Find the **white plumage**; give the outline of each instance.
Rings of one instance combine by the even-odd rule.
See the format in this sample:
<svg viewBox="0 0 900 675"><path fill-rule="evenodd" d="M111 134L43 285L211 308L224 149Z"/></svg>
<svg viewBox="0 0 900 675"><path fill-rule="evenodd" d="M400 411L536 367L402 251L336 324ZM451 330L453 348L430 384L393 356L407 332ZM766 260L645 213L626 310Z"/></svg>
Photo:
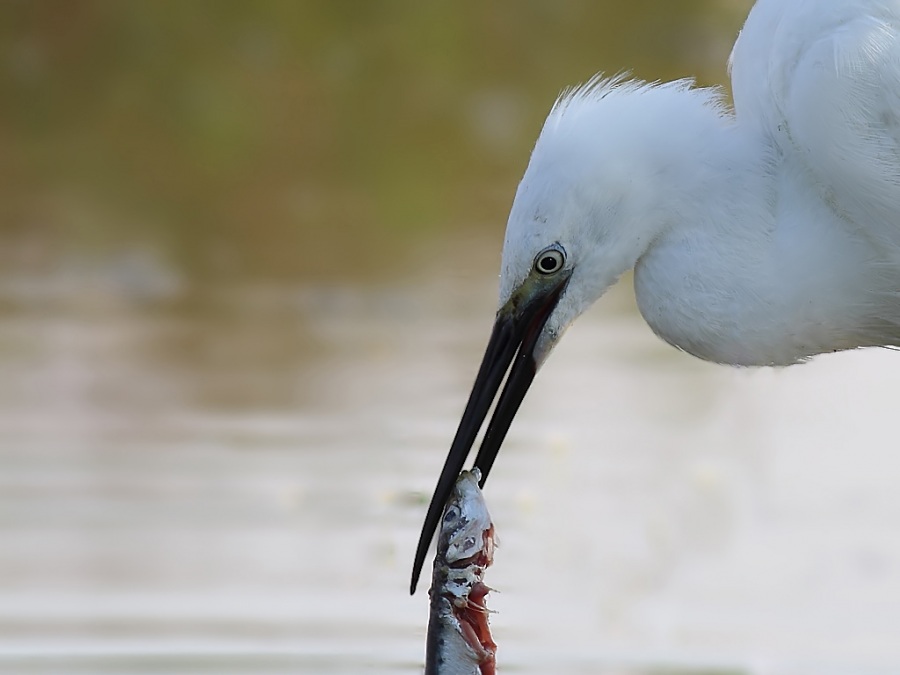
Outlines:
<svg viewBox="0 0 900 675"><path fill-rule="evenodd" d="M869 346L900 346L900 0L758 0L735 46L731 62L735 109L730 111L717 90L694 88L689 81L655 84L600 78L561 96L548 116L516 195L509 218L503 253L499 308L484 357L429 507L416 553L411 588L415 587L428 545L449 494L501 384L505 380L474 463L486 479L513 418L536 373L563 331L625 272L632 268L639 310L655 332L670 343L701 358L733 365L789 365L820 353Z"/></svg>
<svg viewBox="0 0 900 675"><path fill-rule="evenodd" d="M731 54L734 112L715 90L695 88L688 82L652 84L600 78L561 96L549 114L518 190L509 219L503 254L500 301L503 308L535 273L535 257L548 246L558 243L566 254L564 271L572 276L544 328L534 354L540 364L568 325L625 272L634 267L635 292L643 316L661 338L701 358L736 365L788 365L819 353L865 346L900 344L900 0L758 0Z"/></svg>

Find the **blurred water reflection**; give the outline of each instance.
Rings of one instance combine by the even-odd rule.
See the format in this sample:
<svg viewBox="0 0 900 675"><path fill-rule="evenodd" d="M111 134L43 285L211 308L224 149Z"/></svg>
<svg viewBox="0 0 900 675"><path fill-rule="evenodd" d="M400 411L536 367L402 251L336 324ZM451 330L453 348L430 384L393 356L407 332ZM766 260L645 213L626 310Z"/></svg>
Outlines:
<svg viewBox="0 0 900 675"><path fill-rule="evenodd" d="M4 672L415 672L424 644L425 596L405 596L411 554L424 506L480 350L493 304L489 278L460 281L454 261L464 256L472 242L444 246L447 259L411 284L369 287L238 287L199 304L142 310L100 296L32 303L6 311L0 332L5 393L0 424L0 580L0 669ZM893 672L900 660L895 638L900 626L900 545L894 535L900 516L894 481L900 462L888 439L893 430L889 393L900 367L890 354L873 352L834 357L788 372L736 373L695 362L657 343L630 310L629 290L623 287L570 334L524 407L488 492L502 544L490 581L497 587L495 629L504 666L512 672L623 673L682 668L690 672L845 673ZM315 350L315 360L280 354L285 334Z"/></svg>
<svg viewBox="0 0 900 675"><path fill-rule="evenodd" d="M0 10L0 539L0 669L10 673L414 673L423 659L426 597L405 595L412 553L423 512L484 345L494 308L496 263L506 209L542 116L560 87L601 69L664 78L694 73L716 82L747 2L570 2L560 3L346 3L8 2ZM659 344L635 315L626 284L571 331L525 403L487 492L502 543L491 575L501 667L520 673L894 673L900 671L900 521L891 393L900 364L890 353L845 354L785 372L734 372L700 364Z"/></svg>

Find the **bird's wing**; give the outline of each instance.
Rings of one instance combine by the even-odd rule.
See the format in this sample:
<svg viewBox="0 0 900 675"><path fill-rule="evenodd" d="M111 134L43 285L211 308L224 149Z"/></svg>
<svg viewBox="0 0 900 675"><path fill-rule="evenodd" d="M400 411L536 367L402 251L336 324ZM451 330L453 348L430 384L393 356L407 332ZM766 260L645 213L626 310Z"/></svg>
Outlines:
<svg viewBox="0 0 900 675"><path fill-rule="evenodd" d="M737 119L772 137L780 151L797 157L831 207L900 260L900 0L758 0L732 52L731 69Z"/></svg>

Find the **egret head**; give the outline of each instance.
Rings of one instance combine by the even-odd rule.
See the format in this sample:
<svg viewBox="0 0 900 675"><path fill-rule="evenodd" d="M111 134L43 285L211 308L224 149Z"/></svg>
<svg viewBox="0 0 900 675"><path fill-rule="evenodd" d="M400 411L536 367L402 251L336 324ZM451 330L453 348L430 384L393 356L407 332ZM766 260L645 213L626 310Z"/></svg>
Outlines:
<svg viewBox="0 0 900 675"><path fill-rule="evenodd" d="M646 136L646 127L655 122L644 118L640 111L657 108L658 99L681 89L680 85L655 86L617 80L597 80L563 95L552 108L532 153L530 162L517 190L508 221L503 251L500 287L500 311L559 283L564 285L542 328L533 353L537 366L542 363L567 327L627 271L660 233L666 218L654 208L660 201L658 177L648 180L648 174L665 172L664 149L635 141L635 135Z"/></svg>
<svg viewBox="0 0 900 675"><path fill-rule="evenodd" d="M418 547L412 585L414 590L421 564L445 502L503 380L507 376L474 464L481 472L483 485L507 431L536 373L567 327L641 257L665 228L681 196L670 191L672 173L678 170L686 139L699 132L691 127L695 109L717 112L718 96L708 90L691 89L689 81L655 85L598 78L564 95L556 102L546 121L518 190L509 217L503 249L499 304L494 328L471 394L430 505ZM670 112L681 127L674 133L646 133L665 122Z"/></svg>

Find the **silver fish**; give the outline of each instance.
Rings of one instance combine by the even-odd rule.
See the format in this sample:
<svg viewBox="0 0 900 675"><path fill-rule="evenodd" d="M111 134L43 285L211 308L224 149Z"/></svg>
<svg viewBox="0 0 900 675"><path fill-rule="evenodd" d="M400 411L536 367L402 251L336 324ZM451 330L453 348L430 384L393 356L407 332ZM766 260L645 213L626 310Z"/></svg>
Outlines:
<svg viewBox="0 0 900 675"><path fill-rule="evenodd" d="M491 589L483 583L484 570L493 563L494 528L479 486L481 475L478 469L461 473L444 510L439 529L430 592L430 614L427 634L425 675L496 675L496 646L490 634L485 597Z"/></svg>

